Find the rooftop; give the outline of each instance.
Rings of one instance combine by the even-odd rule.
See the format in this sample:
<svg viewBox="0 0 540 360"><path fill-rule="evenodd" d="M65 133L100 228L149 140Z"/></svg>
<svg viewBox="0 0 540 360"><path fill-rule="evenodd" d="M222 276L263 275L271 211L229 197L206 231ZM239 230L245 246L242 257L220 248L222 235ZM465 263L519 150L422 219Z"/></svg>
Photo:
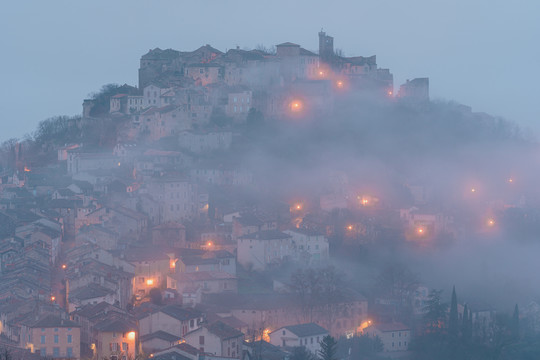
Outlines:
<svg viewBox="0 0 540 360"><path fill-rule="evenodd" d="M328 334L328 330L314 323L309 323L305 324L292 325L283 327L299 337L304 337L308 336Z"/></svg>

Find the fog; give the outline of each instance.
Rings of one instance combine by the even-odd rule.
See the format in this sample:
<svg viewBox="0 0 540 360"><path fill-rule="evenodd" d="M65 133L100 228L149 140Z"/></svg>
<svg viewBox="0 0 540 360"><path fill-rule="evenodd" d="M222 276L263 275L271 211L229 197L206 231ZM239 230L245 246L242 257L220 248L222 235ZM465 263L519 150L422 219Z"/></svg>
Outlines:
<svg viewBox="0 0 540 360"><path fill-rule="evenodd" d="M0 98L2 129L0 141L30 133L38 122L51 116L80 114L81 99L105 83L136 84L138 58L149 49L157 47L192 50L206 42L223 50L237 46L253 48L259 44L270 46L286 41L299 43L311 50L318 48L314 35L322 27L336 37L336 47L344 50L347 55L377 55L381 66L393 70L396 86L413 77L429 76L432 80L432 97L453 100L472 106L475 111L483 111L510 119L537 131L536 80L540 78L538 63L540 59L539 49L534 44L540 31L536 17L540 5L534 0L521 1L518 5L503 1L455 1L448 3L419 0L404 2L390 0L362 3L348 1L336 6L320 1L275 2L256 5L249 1L235 0L231 2L202 1L181 4L171 1L148 4L130 1L76 3L63 1L53 3L8 1L0 17L0 31L5 35L0 40L0 47L5 55L0 60L5 76Z"/></svg>

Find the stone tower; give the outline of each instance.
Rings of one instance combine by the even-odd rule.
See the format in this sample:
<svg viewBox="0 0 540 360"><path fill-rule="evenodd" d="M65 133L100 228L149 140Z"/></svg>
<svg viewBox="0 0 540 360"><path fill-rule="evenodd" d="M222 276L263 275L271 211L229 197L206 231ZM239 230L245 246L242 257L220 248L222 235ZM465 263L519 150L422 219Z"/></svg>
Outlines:
<svg viewBox="0 0 540 360"><path fill-rule="evenodd" d="M319 55L321 60L327 63L330 63L334 55L333 41L333 37L326 35L326 33L321 30L319 33Z"/></svg>

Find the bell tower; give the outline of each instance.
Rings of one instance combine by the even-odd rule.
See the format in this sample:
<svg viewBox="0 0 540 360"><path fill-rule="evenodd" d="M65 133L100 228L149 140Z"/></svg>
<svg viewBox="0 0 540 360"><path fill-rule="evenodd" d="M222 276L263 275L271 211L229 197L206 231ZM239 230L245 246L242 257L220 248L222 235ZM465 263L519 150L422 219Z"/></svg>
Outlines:
<svg viewBox="0 0 540 360"><path fill-rule="evenodd" d="M329 64L334 56L333 40L333 37L326 35L326 34L322 29L319 33L319 55L321 60Z"/></svg>

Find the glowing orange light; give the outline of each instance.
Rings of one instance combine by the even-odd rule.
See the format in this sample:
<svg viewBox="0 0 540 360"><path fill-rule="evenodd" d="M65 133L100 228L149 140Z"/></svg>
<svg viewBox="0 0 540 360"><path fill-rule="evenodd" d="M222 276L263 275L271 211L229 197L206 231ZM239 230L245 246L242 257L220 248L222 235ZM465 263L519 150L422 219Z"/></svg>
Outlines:
<svg viewBox="0 0 540 360"><path fill-rule="evenodd" d="M117 165L120 166L121 166L121 163L119 161Z"/></svg>
<svg viewBox="0 0 540 360"><path fill-rule="evenodd" d="M495 220L490 218L491 219L488 219L487 224L489 227L490 225L490 227L495 225Z"/></svg>
<svg viewBox="0 0 540 360"><path fill-rule="evenodd" d="M510 177L508 180L509 183L512 183L513 181L512 177L511 179Z"/></svg>
<svg viewBox="0 0 540 360"><path fill-rule="evenodd" d="M362 199L362 203L364 206L368 205L369 201L368 199Z"/></svg>
<svg viewBox="0 0 540 360"><path fill-rule="evenodd" d="M62 269L66 269L67 267L67 265L66 264L62 264L61 268L62 266Z"/></svg>
<svg viewBox="0 0 540 360"><path fill-rule="evenodd" d="M417 232L419 235L423 235L425 233L425 229L422 227L418 227L417 230Z"/></svg>
<svg viewBox="0 0 540 360"><path fill-rule="evenodd" d="M146 284L149 286L153 285L154 282L153 279L147 279Z"/></svg>
<svg viewBox="0 0 540 360"><path fill-rule="evenodd" d="M24 168L24 172L30 172L31 171L26 165Z"/></svg>
<svg viewBox="0 0 540 360"><path fill-rule="evenodd" d="M388 91L387 93L390 97L393 93L392 91Z"/></svg>
<svg viewBox="0 0 540 360"><path fill-rule="evenodd" d="M173 269L176 267L176 258L175 260L171 260L170 263L170 268Z"/></svg>
<svg viewBox="0 0 540 360"><path fill-rule="evenodd" d="M353 226L352 225L348 225L347 228L349 231L352 230L353 230Z"/></svg>
<svg viewBox="0 0 540 360"><path fill-rule="evenodd" d="M130 340L135 340L135 335L137 334L133 331L132 331L127 334L127 338Z"/></svg>
<svg viewBox="0 0 540 360"><path fill-rule="evenodd" d="M56 296L51 296L51 301L53 301L54 302L56 298L54 297Z"/></svg>
<svg viewBox="0 0 540 360"><path fill-rule="evenodd" d="M319 71L319 75L322 76L324 75L324 72L323 71Z"/></svg>
<svg viewBox="0 0 540 360"><path fill-rule="evenodd" d="M341 81L337 81L336 85L338 85L336 86L340 88L343 87L343 82Z"/></svg>
<svg viewBox="0 0 540 360"><path fill-rule="evenodd" d="M471 188L471 192L473 193L477 191L476 190L475 188Z"/></svg>
<svg viewBox="0 0 540 360"><path fill-rule="evenodd" d="M372 325L372 321L371 320L367 320L367 321L362 322L359 328L360 332L363 332L363 330Z"/></svg>
<svg viewBox="0 0 540 360"><path fill-rule="evenodd" d="M301 102L296 100L297 101L292 101L290 104L290 110L293 112L300 112L302 109L302 104Z"/></svg>
<svg viewBox="0 0 540 360"><path fill-rule="evenodd" d="M208 240L207 245L209 247L213 246L213 244L210 240L209 242Z"/></svg>

